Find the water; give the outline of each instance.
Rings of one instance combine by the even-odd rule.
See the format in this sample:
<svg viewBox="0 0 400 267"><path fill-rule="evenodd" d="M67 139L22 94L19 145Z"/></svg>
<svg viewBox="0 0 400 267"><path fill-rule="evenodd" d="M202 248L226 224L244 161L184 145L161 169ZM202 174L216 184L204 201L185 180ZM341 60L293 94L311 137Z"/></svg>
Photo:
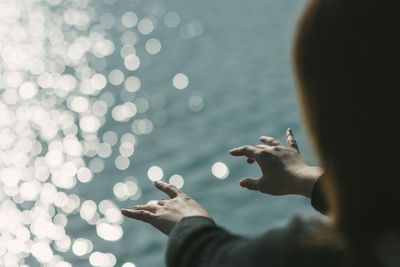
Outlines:
<svg viewBox="0 0 400 267"><path fill-rule="evenodd" d="M155 95L163 95L166 101L165 109L150 108L145 114L138 114L136 118L148 118L154 122L168 118L164 126L156 126L150 134L140 135L129 168L123 171L116 169L114 161L119 146L114 147L112 156L106 160L104 170L96 175L90 184L80 184L71 191L85 199L91 199L97 202L109 198L121 207L128 207L154 199L164 198L163 194L154 189L151 182L147 177L147 170L154 165L161 166L167 179L174 174L180 174L185 180L183 190L203 205L215 219L218 224L240 235L253 236L277 226L286 224L295 213L304 216L317 215L310 206L308 199L296 196L273 197L245 190L238 186L239 179L248 176L259 176L260 172L256 165L247 165L244 159L233 158L227 153L230 148L247 144L256 144L260 135L269 135L283 139L285 129L289 127L293 129L302 152L310 162L315 162L306 138L295 93L291 63L291 46L295 24L305 1L293 0L255 0L250 2L235 0L170 0L165 5L166 10L177 12L181 17L181 24L198 21L204 26L204 32L199 36L188 41L181 38L179 28L168 28L161 21L151 36L160 40L162 44L161 52L152 58L143 58L141 68L133 73L141 78L142 84L138 96L150 98ZM123 224L124 236L116 242L107 242L97 236L96 227L89 225L77 216L70 216L66 230L72 238L84 237L93 241L94 251L111 252L117 257L117 267L126 262L133 262L138 267L154 267L165 266L163 261L167 238L150 226L133 220L125 220ZM113 186L129 176L135 176L142 191L142 197L135 201L131 200L120 202L113 196ZM131 9L140 15L152 1L128 1L111 5L108 11L117 15ZM130 132L131 123L116 123L108 113L105 125L98 132L100 137L107 131L112 130L119 134ZM230 176L224 180L216 179L211 172L211 166L218 161L224 162L230 169ZM176 73L185 73L189 79L189 86L182 90L174 89L172 79ZM63 256L74 266L90 266L87 256L80 258L67 251ZM188 102L192 96L201 96L205 107L196 112L189 109ZM121 61L110 59L106 71L121 67ZM108 86L105 90L117 96L121 86ZM31 256L28 262L36 266ZM136 49L144 49L140 42ZM128 99L117 100L117 105Z"/></svg>
<svg viewBox="0 0 400 267"><path fill-rule="evenodd" d="M304 155L312 162L310 150L306 143L292 80L290 52L294 26L304 1L218 1L169 1L168 9L178 12L184 18L200 20L204 25L204 35L194 40L182 41L176 30L159 30L156 35L163 43L163 50L158 56L157 63L142 71L141 75L153 78L145 79L144 88L165 95L167 103L168 124L149 135L142 136L129 169L121 173L108 168L108 172L98 176L96 180L103 181L99 192L111 192L112 183L123 177L134 173L144 191L141 200L120 204L127 206L163 197L162 193L157 192L146 177L147 169L154 164L162 167L166 176L178 173L186 179L183 190L200 202L214 217L217 223L236 233L244 235L255 235L279 225L283 225L295 214L307 214L312 213L307 199L300 197L270 197L241 189L237 184L239 178L260 175L256 165L248 165L241 159L230 157L227 151L234 146L256 143L259 135L270 135L283 139L285 128L293 128ZM163 266L163 258L167 239L151 227L140 222L125 220L123 225L125 233L121 241L111 245L104 245L104 249L110 249L117 257L119 262L131 261L140 267ZM189 88L181 91L175 90L167 78L179 72L187 74L190 80ZM217 161L225 162L230 167L230 176L225 180L219 180L211 175L211 165ZM187 101L194 91L200 92L204 99L204 109L196 114L188 109Z"/></svg>

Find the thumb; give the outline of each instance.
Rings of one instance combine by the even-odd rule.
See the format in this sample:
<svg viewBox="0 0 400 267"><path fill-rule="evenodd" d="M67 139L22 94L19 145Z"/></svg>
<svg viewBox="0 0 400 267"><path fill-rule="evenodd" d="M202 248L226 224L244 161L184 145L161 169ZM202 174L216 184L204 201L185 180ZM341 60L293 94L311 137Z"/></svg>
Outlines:
<svg viewBox="0 0 400 267"><path fill-rule="evenodd" d="M259 191L260 190L259 183L259 179L251 178L243 178L245 179L241 179L239 183L241 187L247 188L247 189L255 191Z"/></svg>

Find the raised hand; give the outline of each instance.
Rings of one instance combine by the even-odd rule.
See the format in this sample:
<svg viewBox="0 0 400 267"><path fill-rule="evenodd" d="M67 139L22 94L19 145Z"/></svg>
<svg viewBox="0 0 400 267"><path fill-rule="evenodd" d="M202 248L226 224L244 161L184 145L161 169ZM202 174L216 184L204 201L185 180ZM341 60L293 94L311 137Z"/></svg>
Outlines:
<svg viewBox="0 0 400 267"><path fill-rule="evenodd" d="M155 187L167 194L171 198L167 200L159 200L156 204L138 205L134 206L134 209L122 209L122 214L128 217L146 222L152 225L165 234L168 235L176 224L182 219L186 217L201 216L212 219L210 215L197 202L174 186L161 181L155 181Z"/></svg>
<svg viewBox="0 0 400 267"><path fill-rule="evenodd" d="M236 148L230 150L231 155L236 156L246 156L249 163L257 162L261 169L262 173L262 177L258 178L252 178L248 177L241 180L240 185L251 190L274 195L298 194L310 197L314 185L317 179L323 174L322 168L309 166L300 153L298 146L291 129L287 129L286 136L287 146L282 145L278 139L271 137L263 136L259 138L262 144L255 146L248 145Z"/></svg>

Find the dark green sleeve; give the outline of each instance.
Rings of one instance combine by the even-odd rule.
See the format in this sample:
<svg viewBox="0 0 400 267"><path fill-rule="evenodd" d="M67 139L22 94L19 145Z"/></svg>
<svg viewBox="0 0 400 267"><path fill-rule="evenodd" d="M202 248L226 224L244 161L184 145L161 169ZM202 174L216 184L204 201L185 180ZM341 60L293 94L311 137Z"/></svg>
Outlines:
<svg viewBox="0 0 400 267"><path fill-rule="evenodd" d="M271 266L277 267L284 266L288 258L286 254L288 241L287 232L280 230L274 230L257 238L250 239L237 236L215 225L213 221L204 217L187 217L180 222L175 227L170 235L167 251L166 259L168 267L244 267L250 266L254 267L263 266L267 263Z"/></svg>
<svg viewBox="0 0 400 267"><path fill-rule="evenodd" d="M318 211L323 214L326 214L328 209L325 195L323 191L322 182L324 175L322 175L317 181L314 186L313 189L311 197L311 203L314 208Z"/></svg>
<svg viewBox="0 0 400 267"><path fill-rule="evenodd" d="M295 267L313 267L320 266L329 267L346 266L344 255L341 250L334 248L330 244L323 246L319 237L315 240L316 234L320 235L329 230L323 221L304 221L298 218L294 218L291 223L284 227L277 228L255 238L245 238L237 236L219 227L210 219L203 217L189 217L184 219L175 226L169 237L166 257L167 267Z"/></svg>

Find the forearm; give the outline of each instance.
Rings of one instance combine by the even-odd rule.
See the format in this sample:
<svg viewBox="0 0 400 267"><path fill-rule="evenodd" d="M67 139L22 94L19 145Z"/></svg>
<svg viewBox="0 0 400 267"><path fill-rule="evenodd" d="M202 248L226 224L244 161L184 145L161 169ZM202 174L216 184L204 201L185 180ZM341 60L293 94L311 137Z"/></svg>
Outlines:
<svg viewBox="0 0 400 267"><path fill-rule="evenodd" d="M167 251L167 267L249 267L247 266L257 267L272 266L277 267L288 266L290 261L293 260L289 256L295 248L292 243L296 239L295 236L301 232L303 227L299 220L294 220L288 226L272 230L256 238L249 239L234 235L216 225L208 219L196 217L183 219L174 229L171 233Z"/></svg>
<svg viewBox="0 0 400 267"><path fill-rule="evenodd" d="M219 257L224 250L232 251L230 249L240 238L235 236L224 230L216 226L214 222L209 219L200 217L188 217L190 218L185 218L175 227L170 236L166 257L168 267L182 267L186 266L197 267L210 267L215 266L216 262L222 266L224 259L219 259Z"/></svg>

